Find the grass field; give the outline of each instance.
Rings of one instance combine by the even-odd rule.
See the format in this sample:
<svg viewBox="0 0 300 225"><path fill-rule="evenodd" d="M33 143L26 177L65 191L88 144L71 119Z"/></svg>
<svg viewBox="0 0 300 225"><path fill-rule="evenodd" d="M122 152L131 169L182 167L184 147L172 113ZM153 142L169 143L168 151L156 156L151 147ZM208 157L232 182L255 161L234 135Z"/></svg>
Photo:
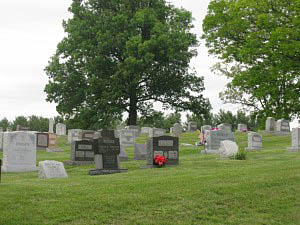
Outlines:
<svg viewBox="0 0 300 225"><path fill-rule="evenodd" d="M42 180L38 178L38 172L20 173L2 173L2 182L0 186L0 225L40 225L47 224L52 225L137 224L230 224L300 224L300 153L288 153L285 148L291 145L290 136L281 137L263 134L263 150L247 153L247 160L222 160L216 155L204 155L198 154L204 147L180 147L180 166L156 169L140 169L140 166L145 165L145 161L133 161L133 149L128 150L130 161L120 163L121 167L129 169L127 173L102 176L88 176L88 170L96 166L66 166L69 179L54 179ZM59 138L59 145L66 151L62 153L48 153L38 149L37 160L51 160L64 161L70 159L70 146L66 144L66 138ZM184 133L180 139L180 143L189 143L194 144L197 139L197 133ZM236 133L236 140L240 148L247 146L247 133ZM139 144L145 142L147 136L143 136L138 139Z"/></svg>

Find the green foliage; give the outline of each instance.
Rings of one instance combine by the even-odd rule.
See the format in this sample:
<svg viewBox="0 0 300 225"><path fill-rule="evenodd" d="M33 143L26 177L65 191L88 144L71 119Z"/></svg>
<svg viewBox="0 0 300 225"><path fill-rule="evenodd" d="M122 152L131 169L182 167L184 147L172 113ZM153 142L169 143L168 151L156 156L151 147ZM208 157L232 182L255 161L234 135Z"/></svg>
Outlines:
<svg viewBox="0 0 300 225"><path fill-rule="evenodd" d="M150 127L163 128L165 123L165 117L163 112L153 110L152 113L149 114L144 116L141 116L138 120L137 124L142 127Z"/></svg>
<svg viewBox="0 0 300 225"><path fill-rule="evenodd" d="M129 114L128 125L135 125L138 114L147 115L153 107L153 102L162 102L164 109L189 110L199 113L204 113L209 106L209 102L201 94L204 89L202 77L198 77L189 67L189 62L197 53L194 47L198 44L196 35L189 31L193 28L191 13L183 9L178 9L162 0L142 0L138 1L118 0L74 0L69 10L74 16L62 24L67 35L57 46L57 50L45 70L50 80L45 88L48 101L57 103L57 111L66 118L77 118L89 127L94 123L105 126L109 126L111 122L119 119L124 112Z"/></svg>
<svg viewBox="0 0 300 225"><path fill-rule="evenodd" d="M236 155L234 157L235 160L246 160L246 155L247 155L245 151L246 150L242 150L240 149Z"/></svg>
<svg viewBox="0 0 300 225"><path fill-rule="evenodd" d="M12 128L14 130L16 130L17 125L19 125L23 127L29 127L28 119L24 116L17 116L13 122L12 123L11 129Z"/></svg>
<svg viewBox="0 0 300 225"><path fill-rule="evenodd" d="M299 0L290 0L286 1L278 0L214 0L209 3L208 13L205 18L203 24L204 35L201 37L206 40L206 45L209 49L209 52L218 56L222 63L216 64L214 68L215 72L226 76L232 80L227 86L227 90L221 93L220 96L223 101L236 104L241 104L255 113L259 121L265 121L265 117L272 116L278 119L282 118L291 119L300 115L300 45L300 7ZM259 125L263 126L263 122Z"/></svg>
<svg viewBox="0 0 300 225"><path fill-rule="evenodd" d="M48 132L49 130L49 122L48 118L39 117L34 115L28 117L28 125L32 131Z"/></svg>
<svg viewBox="0 0 300 225"><path fill-rule="evenodd" d="M7 127L11 126L11 124L5 116L0 122L0 127L2 127L5 132L7 129Z"/></svg>

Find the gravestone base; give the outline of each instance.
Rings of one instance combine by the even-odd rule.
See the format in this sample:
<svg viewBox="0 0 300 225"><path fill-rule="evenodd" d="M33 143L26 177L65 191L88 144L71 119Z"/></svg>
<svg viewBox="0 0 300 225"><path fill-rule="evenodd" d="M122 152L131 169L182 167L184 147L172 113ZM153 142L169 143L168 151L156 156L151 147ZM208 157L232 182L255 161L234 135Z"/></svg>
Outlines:
<svg viewBox="0 0 300 225"><path fill-rule="evenodd" d="M37 167L35 166L25 166L19 165L21 166L14 165L12 166L8 165L4 165L6 166L2 166L2 172L32 172L37 171Z"/></svg>
<svg viewBox="0 0 300 225"><path fill-rule="evenodd" d="M84 165L88 165L95 164L95 161L75 161L70 160L62 162L65 164L63 165L77 166Z"/></svg>
<svg viewBox="0 0 300 225"><path fill-rule="evenodd" d="M257 150L261 150L264 148L254 147L245 147L246 152L247 151Z"/></svg>
<svg viewBox="0 0 300 225"><path fill-rule="evenodd" d="M219 154L219 150L203 150L199 152L201 153L199 154Z"/></svg>
<svg viewBox="0 0 300 225"><path fill-rule="evenodd" d="M127 169L95 169L93 170L89 170L89 175L93 176L96 175L105 175L119 173L123 172L127 172L129 170Z"/></svg>
<svg viewBox="0 0 300 225"><path fill-rule="evenodd" d="M296 148L298 147L289 147L287 148L288 152L300 152L300 147Z"/></svg>
<svg viewBox="0 0 300 225"><path fill-rule="evenodd" d="M64 150L57 148L46 148L46 151L49 152L64 152Z"/></svg>

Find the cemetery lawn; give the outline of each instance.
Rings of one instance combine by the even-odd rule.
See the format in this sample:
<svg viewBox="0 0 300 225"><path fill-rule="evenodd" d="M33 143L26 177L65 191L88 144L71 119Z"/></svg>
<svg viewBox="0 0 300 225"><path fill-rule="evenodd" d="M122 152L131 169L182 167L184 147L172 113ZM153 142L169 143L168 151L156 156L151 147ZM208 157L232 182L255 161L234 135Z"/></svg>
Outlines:
<svg viewBox="0 0 300 225"><path fill-rule="evenodd" d="M3 173L0 185L0 225L57 225L132 224L187 224L252 224L300 224L300 153L290 153L285 150L291 145L291 136L273 136L269 134L263 134L263 150L247 152L247 160L222 160L216 155L204 155L198 154L204 147L186 146L180 146L180 166L157 169L140 169L140 166L145 165L145 161L133 161L133 149L127 149L130 161L120 163L121 167L129 169L127 173L99 176L88 176L88 170L96 167L92 165L86 166L65 166L69 179L53 179L43 180L38 178L38 172L18 173ZM70 146L66 144L66 137L59 138L59 145L66 151L62 153L48 153L43 150L38 150L37 161L48 160L66 161L70 159ZM180 139L180 143L187 143L194 144L197 139L198 133L184 133ZM247 144L247 133L236 133L236 140L240 148L244 148ZM138 139L138 143L144 143L147 136L143 136Z"/></svg>

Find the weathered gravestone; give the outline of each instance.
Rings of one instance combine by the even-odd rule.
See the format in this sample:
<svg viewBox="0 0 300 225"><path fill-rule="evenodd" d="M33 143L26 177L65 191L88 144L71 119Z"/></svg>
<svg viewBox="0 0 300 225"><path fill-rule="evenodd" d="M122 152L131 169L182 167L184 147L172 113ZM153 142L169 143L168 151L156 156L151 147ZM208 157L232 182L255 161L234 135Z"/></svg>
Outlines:
<svg viewBox="0 0 300 225"><path fill-rule="evenodd" d="M52 160L45 160L47 161L43 161L39 162L39 178L43 179L60 178L67 178L68 176L64 167L63 163L61 162L56 161Z"/></svg>
<svg viewBox="0 0 300 225"><path fill-rule="evenodd" d="M49 134L47 133L36 133L37 141L37 148L44 149L48 148Z"/></svg>
<svg viewBox="0 0 300 225"><path fill-rule="evenodd" d="M147 156L147 148L146 144L135 144L134 157L135 160L145 160Z"/></svg>
<svg viewBox="0 0 300 225"><path fill-rule="evenodd" d="M252 132L248 133L248 147L245 148L245 150L257 150L262 149L262 135L259 133L255 132Z"/></svg>
<svg viewBox="0 0 300 225"><path fill-rule="evenodd" d="M167 160L166 166L171 165L178 165L179 163L179 139L178 137L166 136L159 136L161 137L157 137L149 138L147 144L147 163L146 168L148 168L159 167L155 164L154 160L157 154L158 155L163 156L168 159Z"/></svg>
<svg viewBox="0 0 300 225"><path fill-rule="evenodd" d="M81 140L81 134L82 130L80 129L69 129L68 132L68 143L70 144L73 142L71 141L76 141Z"/></svg>
<svg viewBox="0 0 300 225"><path fill-rule="evenodd" d="M49 152L63 152L63 150L59 148L58 149L57 142L57 135L53 133L48 133L48 148L46 148L46 151Z"/></svg>
<svg viewBox="0 0 300 225"><path fill-rule="evenodd" d="M56 134L60 136L62 136L66 135L66 125L62 123L58 123L57 125L56 123Z"/></svg>
<svg viewBox="0 0 300 225"><path fill-rule="evenodd" d="M3 163L2 170L5 172L21 172L36 171L36 136L37 135L22 131L18 131L16 132L5 132L3 140Z"/></svg>
<svg viewBox="0 0 300 225"><path fill-rule="evenodd" d="M205 145L205 149L201 151L202 154L209 153L216 154L214 153L219 153L219 149L220 147L221 141L228 140L234 141L234 134L233 132L229 132L225 130L208 130L206 131L205 132L205 136L206 140Z"/></svg>
<svg viewBox="0 0 300 225"><path fill-rule="evenodd" d="M275 132L275 119L272 117L268 117L266 121L265 132Z"/></svg>
<svg viewBox="0 0 300 225"><path fill-rule="evenodd" d="M211 130L212 128L212 126L210 125L204 125L202 126L201 127L201 133L205 133L206 130Z"/></svg>
<svg viewBox="0 0 300 225"><path fill-rule="evenodd" d="M276 134L282 134L282 135L286 134L290 134L290 123L289 121L284 119L279 119L281 120L276 121Z"/></svg>
<svg viewBox="0 0 300 225"><path fill-rule="evenodd" d="M226 141L221 141L219 152L220 152L220 157L223 158L227 158L234 157L238 152L238 147L236 143L232 141L228 140L224 140Z"/></svg>
<svg viewBox="0 0 300 225"><path fill-rule="evenodd" d="M123 129L124 130L120 130L120 145L125 146L134 146L136 137L135 134L135 132L131 130Z"/></svg>
<svg viewBox="0 0 300 225"><path fill-rule="evenodd" d="M0 132L4 132L4 131L2 127L0 127Z"/></svg>
<svg viewBox="0 0 300 225"><path fill-rule="evenodd" d="M94 156L93 141L87 140L81 140L77 141L73 141L71 144L71 160L63 162L67 165L83 165L94 164Z"/></svg>
<svg viewBox="0 0 300 225"><path fill-rule="evenodd" d="M190 132L196 132L197 130L197 123L195 122L188 122L188 124L187 131Z"/></svg>
<svg viewBox="0 0 300 225"><path fill-rule="evenodd" d="M16 130L17 131L29 131L29 127L25 127L20 125L17 125Z"/></svg>
<svg viewBox="0 0 300 225"><path fill-rule="evenodd" d="M152 138L150 137L155 137L164 136L166 132L165 129L157 128L151 128L149 131L149 137Z"/></svg>
<svg viewBox="0 0 300 225"><path fill-rule="evenodd" d="M128 170L126 169L120 169L120 165L119 167L120 161L119 157L120 151L120 142L119 138L111 137L101 137L93 140L93 145L95 157L96 168L95 170L91 170L89 171L89 175L101 175L125 172Z"/></svg>
<svg viewBox="0 0 300 225"><path fill-rule="evenodd" d="M0 151L4 150L3 149L3 138L4 132L0 132Z"/></svg>
<svg viewBox="0 0 300 225"><path fill-rule="evenodd" d="M224 123L220 124L216 127L220 130L223 130L229 132L233 131L232 130L232 125L227 123Z"/></svg>
<svg viewBox="0 0 300 225"><path fill-rule="evenodd" d="M172 130L171 134L176 137L180 137L182 133L183 129L180 123L175 123L173 126L171 132Z"/></svg>
<svg viewBox="0 0 300 225"><path fill-rule="evenodd" d="M141 132L141 128L139 126L135 126L132 125L128 126L125 128L128 130L134 131L136 137L138 137L139 136Z"/></svg>
<svg viewBox="0 0 300 225"><path fill-rule="evenodd" d="M291 135L292 142L291 140L292 146L287 148L289 152L290 151L291 152L300 151L300 128L293 128L292 131L292 137Z"/></svg>
<svg viewBox="0 0 300 225"><path fill-rule="evenodd" d="M49 121L49 131L47 132L51 133L54 133L53 126L54 128L54 119L50 118Z"/></svg>
<svg viewBox="0 0 300 225"><path fill-rule="evenodd" d="M149 132L151 128L149 127L142 127L141 129L141 133L144 134L149 134Z"/></svg>
<svg viewBox="0 0 300 225"><path fill-rule="evenodd" d="M238 129L237 130L241 132L245 132L248 131L247 125L245 124L238 124Z"/></svg>
<svg viewBox="0 0 300 225"><path fill-rule="evenodd" d="M93 140L95 138L96 132L92 130L82 130L80 135L82 140Z"/></svg>

